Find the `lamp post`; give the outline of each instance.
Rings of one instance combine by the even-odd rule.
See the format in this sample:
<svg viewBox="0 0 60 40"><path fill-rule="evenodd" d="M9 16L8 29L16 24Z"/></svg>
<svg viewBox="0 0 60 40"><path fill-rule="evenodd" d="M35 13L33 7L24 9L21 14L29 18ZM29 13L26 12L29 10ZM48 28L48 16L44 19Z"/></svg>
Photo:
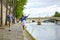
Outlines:
<svg viewBox="0 0 60 40"><path fill-rule="evenodd" d="M41 25L40 18L40 12L39 15L39 19L37 23L37 25Z"/></svg>

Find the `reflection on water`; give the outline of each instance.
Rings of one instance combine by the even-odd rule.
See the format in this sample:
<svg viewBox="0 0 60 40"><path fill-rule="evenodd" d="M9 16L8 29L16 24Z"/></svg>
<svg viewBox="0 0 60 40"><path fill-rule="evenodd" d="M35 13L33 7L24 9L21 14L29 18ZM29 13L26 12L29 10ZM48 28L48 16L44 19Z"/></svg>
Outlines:
<svg viewBox="0 0 60 40"><path fill-rule="evenodd" d="M27 25L27 29L33 37L37 40L60 40L60 25L52 23L42 23L42 25L38 25L35 23L28 23Z"/></svg>

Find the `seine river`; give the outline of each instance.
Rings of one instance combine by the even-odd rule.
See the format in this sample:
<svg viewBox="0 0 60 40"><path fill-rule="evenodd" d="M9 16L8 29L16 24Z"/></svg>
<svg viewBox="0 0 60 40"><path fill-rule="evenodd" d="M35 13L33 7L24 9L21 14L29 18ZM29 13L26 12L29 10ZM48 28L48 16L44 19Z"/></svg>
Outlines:
<svg viewBox="0 0 60 40"><path fill-rule="evenodd" d="M27 27L26 28L33 37L37 40L60 40L60 25L53 23L42 23L41 25L37 25L37 23L27 23Z"/></svg>

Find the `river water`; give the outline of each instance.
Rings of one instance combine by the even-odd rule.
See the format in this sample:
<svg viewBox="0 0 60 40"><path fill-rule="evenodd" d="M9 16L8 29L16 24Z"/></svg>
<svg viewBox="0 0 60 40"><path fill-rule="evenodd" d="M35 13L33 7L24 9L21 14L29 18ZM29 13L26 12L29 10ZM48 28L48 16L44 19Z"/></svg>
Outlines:
<svg viewBox="0 0 60 40"><path fill-rule="evenodd" d="M37 25L37 23L27 23L26 28L31 35L37 40L60 40L60 25L53 23L41 23L41 25Z"/></svg>

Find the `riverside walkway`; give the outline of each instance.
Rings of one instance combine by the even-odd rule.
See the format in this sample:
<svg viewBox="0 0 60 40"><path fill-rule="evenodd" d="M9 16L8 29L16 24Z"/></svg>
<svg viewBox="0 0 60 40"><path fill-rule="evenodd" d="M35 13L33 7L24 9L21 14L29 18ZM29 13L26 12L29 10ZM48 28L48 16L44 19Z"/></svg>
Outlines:
<svg viewBox="0 0 60 40"><path fill-rule="evenodd" d="M22 29L22 25L20 23L16 23L16 24L11 25L10 30L12 31L9 31L9 27L8 26L2 27L0 27L0 40L33 40L33 39L29 33L28 33L26 29L24 30Z"/></svg>
<svg viewBox="0 0 60 40"><path fill-rule="evenodd" d="M21 27L20 28L20 24L14 24L10 27L11 31L7 31L9 30L9 27L6 27L0 28L0 40L24 40L23 33L23 31Z"/></svg>

